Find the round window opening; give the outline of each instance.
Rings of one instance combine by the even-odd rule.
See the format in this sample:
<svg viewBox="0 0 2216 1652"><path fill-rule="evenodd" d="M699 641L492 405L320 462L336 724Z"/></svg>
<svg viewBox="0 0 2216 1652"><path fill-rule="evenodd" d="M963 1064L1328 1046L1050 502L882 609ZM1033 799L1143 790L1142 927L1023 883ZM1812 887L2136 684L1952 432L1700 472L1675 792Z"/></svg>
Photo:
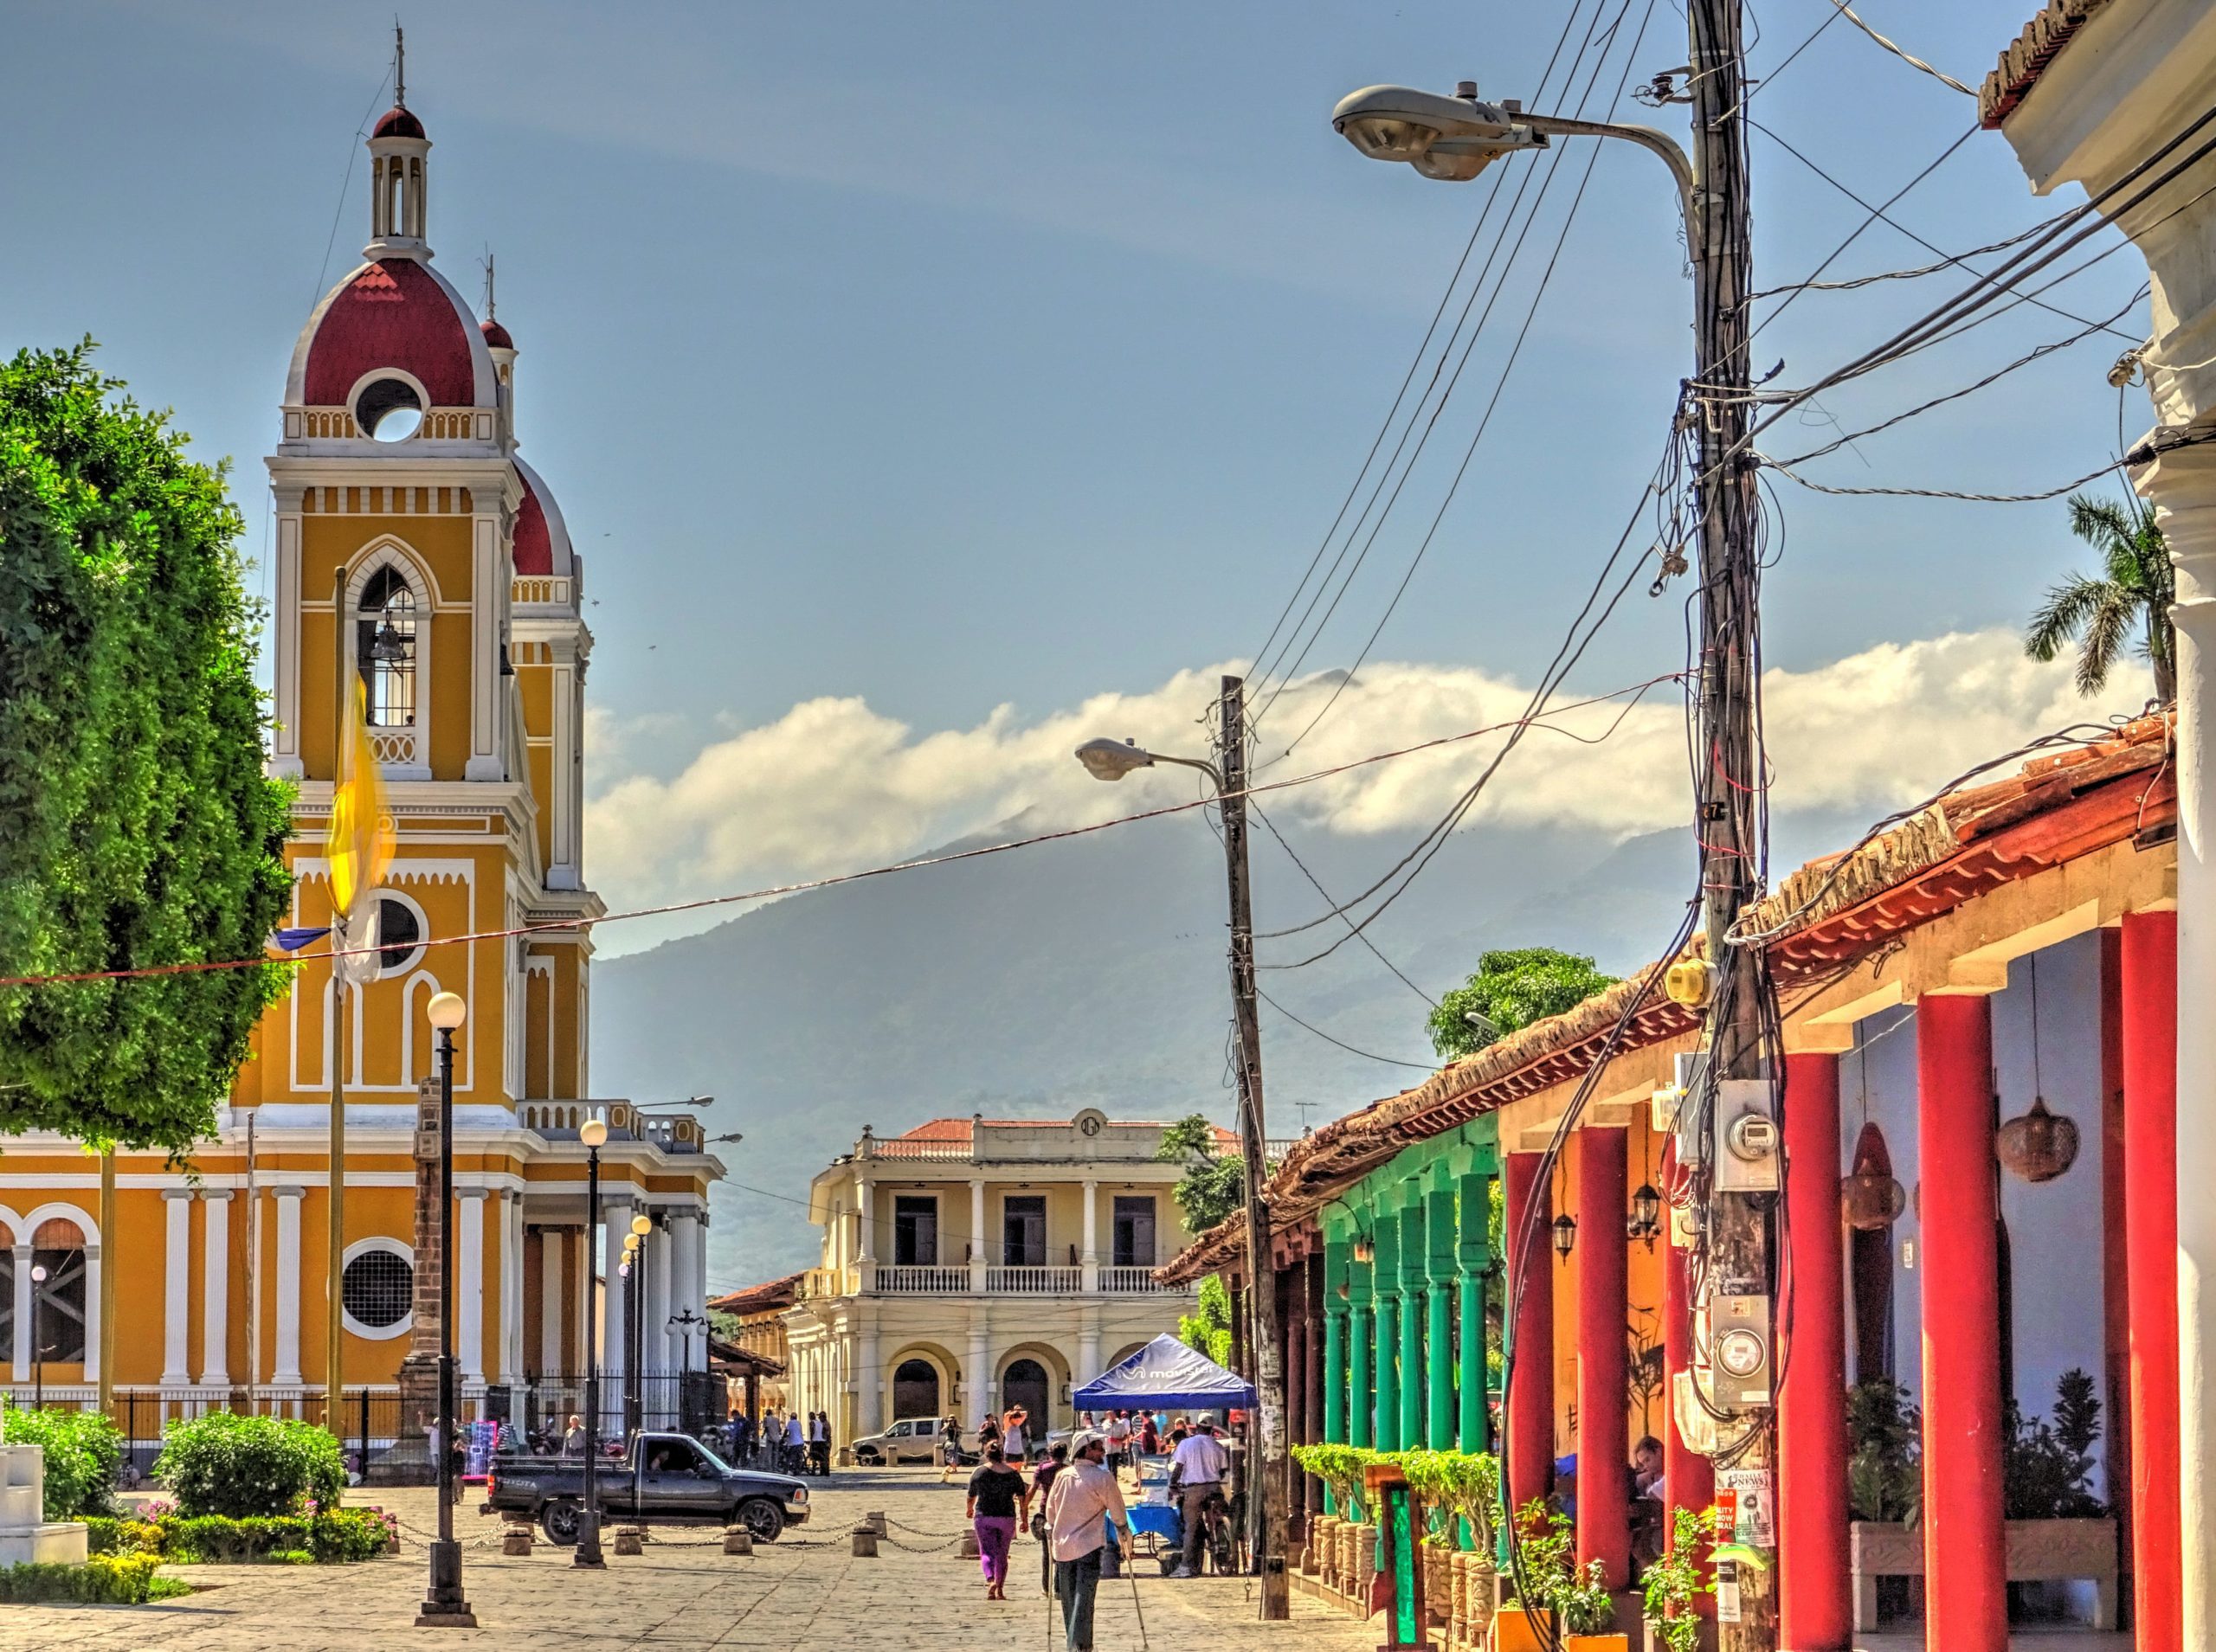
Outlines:
<svg viewBox="0 0 2216 1652"><path fill-rule="evenodd" d="M422 938L421 925L413 910L397 900L385 899L379 902L377 939L379 945L378 960L382 973L391 974L409 967L421 953Z"/></svg>
<svg viewBox="0 0 2216 1652"><path fill-rule="evenodd" d="M342 1282L345 1312L361 1326L374 1330L387 1330L408 1317L411 1309L414 1279L413 1263L406 1257L388 1250L378 1249L362 1251L345 1266Z"/></svg>
<svg viewBox="0 0 2216 1652"><path fill-rule="evenodd" d="M355 404L356 423L374 440L384 442L400 442L416 434L422 421L423 406L414 387L398 378L377 379L359 393Z"/></svg>

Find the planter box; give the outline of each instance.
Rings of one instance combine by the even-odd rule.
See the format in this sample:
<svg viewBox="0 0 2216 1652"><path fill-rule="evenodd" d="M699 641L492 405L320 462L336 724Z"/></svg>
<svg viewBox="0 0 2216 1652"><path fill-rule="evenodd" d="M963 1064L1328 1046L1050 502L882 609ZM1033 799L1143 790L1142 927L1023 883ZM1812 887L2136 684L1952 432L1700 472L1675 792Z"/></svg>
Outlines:
<svg viewBox="0 0 2216 1652"><path fill-rule="evenodd" d="M1452 1562L1454 1552L1427 1542L1420 1546L1424 1572L1425 1612L1427 1622L1433 1627L1445 1626L1453 1612Z"/></svg>
<svg viewBox="0 0 2216 1652"><path fill-rule="evenodd" d="M1492 1627L1494 1652L1554 1652L1543 1624L1546 1613L1527 1613L1520 1608L1504 1608L1495 1616ZM1629 1638L1623 1634L1608 1634L1586 1636L1565 1635L1557 1642L1562 1652L1629 1652Z"/></svg>
<svg viewBox="0 0 2216 1652"><path fill-rule="evenodd" d="M2090 1628L2098 1632L2113 1628L2118 1614L2116 1521L2110 1518L2006 1522L2006 1578L2009 1582L2084 1580L2095 1584L2096 1601ZM1850 1522L1850 1549L1856 1630L1867 1631L1878 1629L1877 1579L1884 1576L1925 1576L1923 1531L1897 1523L1854 1521Z"/></svg>
<svg viewBox="0 0 2216 1652"><path fill-rule="evenodd" d="M1337 1515L1319 1514L1311 1518L1309 1528L1309 1539L1303 1553L1301 1572L1327 1584L1336 1572L1337 1548L1336 1530L1342 1521Z"/></svg>

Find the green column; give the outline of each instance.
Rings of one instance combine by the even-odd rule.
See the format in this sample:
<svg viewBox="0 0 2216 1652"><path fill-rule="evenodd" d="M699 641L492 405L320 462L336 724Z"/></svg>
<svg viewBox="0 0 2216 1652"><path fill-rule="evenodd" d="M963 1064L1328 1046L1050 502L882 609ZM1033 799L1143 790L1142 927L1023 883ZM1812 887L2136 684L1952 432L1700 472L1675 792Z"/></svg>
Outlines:
<svg viewBox="0 0 2216 1652"><path fill-rule="evenodd" d="M1371 1356L1373 1345L1371 1264L1350 1258L1349 1267L1350 1301L1348 1306L1346 1358L1347 1361L1346 1442L1354 1446L1369 1447L1373 1440L1374 1397L1372 1393Z"/></svg>
<svg viewBox="0 0 2216 1652"><path fill-rule="evenodd" d="M1399 1417L1401 1449L1417 1449L1424 1444L1424 1293L1426 1285L1425 1218L1422 1199L1413 1196L1401 1213L1401 1241L1400 1258L1402 1291Z"/></svg>
<svg viewBox="0 0 2216 1652"><path fill-rule="evenodd" d="M1454 1448L1456 1350L1453 1332L1453 1294L1456 1282L1455 1189L1441 1174L1425 1195L1427 1289L1426 1445L1435 1451Z"/></svg>
<svg viewBox="0 0 2216 1652"><path fill-rule="evenodd" d="M1399 1400L1400 1390L1395 1365L1400 1345L1397 1321L1401 1276L1399 1265L1400 1232L1397 1218L1389 1212L1380 1216L1375 1236L1375 1258L1374 1263L1375 1353L1374 1376L1375 1403L1375 1444L1379 1450L1395 1450L1401 1448Z"/></svg>
<svg viewBox="0 0 2216 1652"><path fill-rule="evenodd" d="M1323 1367L1323 1441L1333 1443L1346 1443L1345 1337L1347 1305L1340 1293L1347 1288L1348 1241L1326 1235L1324 1251L1324 1305ZM1326 1482L1322 1512L1334 1514L1339 1512Z"/></svg>
<svg viewBox="0 0 2216 1652"><path fill-rule="evenodd" d="M1491 1263L1489 1227L1491 1178L1479 1173L1460 1177L1458 1192L1459 1219L1456 1253L1459 1277L1460 1326L1459 1366L1459 1449L1473 1454L1489 1450L1488 1372L1485 1346L1485 1275Z"/></svg>

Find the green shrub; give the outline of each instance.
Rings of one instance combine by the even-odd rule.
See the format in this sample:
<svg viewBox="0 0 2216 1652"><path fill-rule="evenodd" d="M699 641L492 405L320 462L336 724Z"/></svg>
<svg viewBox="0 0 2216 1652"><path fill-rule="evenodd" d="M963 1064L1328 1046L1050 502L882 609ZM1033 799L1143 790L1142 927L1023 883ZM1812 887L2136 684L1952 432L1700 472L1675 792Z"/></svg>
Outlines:
<svg viewBox="0 0 2216 1652"><path fill-rule="evenodd" d="M364 1561L387 1552L393 1527L388 1516L370 1509L335 1509L312 1515L235 1518L214 1515L168 1517L151 1524L126 1523L126 1534L137 1524L139 1549L175 1563L239 1564L267 1561L333 1563Z"/></svg>
<svg viewBox="0 0 2216 1652"><path fill-rule="evenodd" d="M22 1602L61 1601L93 1604L138 1604L190 1594L191 1586L181 1581L156 1575L160 1560L154 1555L94 1556L83 1565L42 1563L23 1563L0 1569L0 1600Z"/></svg>
<svg viewBox="0 0 2216 1652"><path fill-rule="evenodd" d="M175 1497L179 1514L187 1517L220 1515L238 1519L281 1516L318 1507L336 1506L346 1481L338 1442L325 1430L299 1420L213 1413L170 1423L152 1470Z"/></svg>
<svg viewBox="0 0 2216 1652"><path fill-rule="evenodd" d="M34 1410L0 1406L0 1437L9 1444L36 1444L44 1448L44 1518L50 1521L76 1520L88 1514L109 1514L114 1511L113 1491L124 1455L124 1441L114 1422L102 1412L53 1409Z"/></svg>

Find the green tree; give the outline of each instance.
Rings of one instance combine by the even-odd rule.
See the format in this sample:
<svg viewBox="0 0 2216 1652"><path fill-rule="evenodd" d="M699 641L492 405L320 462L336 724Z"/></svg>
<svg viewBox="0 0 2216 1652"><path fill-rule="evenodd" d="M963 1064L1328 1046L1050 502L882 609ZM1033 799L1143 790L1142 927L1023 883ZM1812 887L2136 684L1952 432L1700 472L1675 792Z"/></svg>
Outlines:
<svg viewBox="0 0 2216 1652"><path fill-rule="evenodd" d="M1481 955L1477 970L1462 987L1449 991L1428 1019L1428 1029L1434 1051L1449 1061L1478 1052L1506 1034L1548 1017L1564 1012L1616 980L1598 970L1592 957L1539 947L1489 951Z"/></svg>
<svg viewBox="0 0 2216 1652"><path fill-rule="evenodd" d="M2175 596L2174 569L2152 507L2134 498L2121 503L2075 494L2068 500L2071 532L2099 551L2103 570L2099 577L2074 573L2051 588L2026 628L2026 652L2032 659L2051 662L2072 641L2078 645L2074 683L2082 696L2101 692L2114 664L2135 629L2140 633L2135 652L2152 665L2158 700L2166 705L2174 700L2174 632L2168 614Z"/></svg>
<svg viewBox="0 0 2216 1652"><path fill-rule="evenodd" d="M1221 1153L1215 1126L1202 1115L1192 1114L1166 1128L1156 1157L1162 1161L1183 1163L1187 1169L1172 1193L1189 1231L1196 1234L1208 1231L1244 1205L1243 1161L1238 1155Z"/></svg>
<svg viewBox="0 0 2216 1652"><path fill-rule="evenodd" d="M288 791L261 775L264 707L252 679L256 607L245 597L235 542L242 525L220 468L190 461L167 415L143 410L90 366L90 340L71 350L20 353L0 369L0 975L68 974L259 957L289 897L280 846L288 832ZM285 989L280 965L138 979L0 989L0 1130L50 1129L82 1139L179 1149L210 1134L260 1012Z"/></svg>
<svg viewBox="0 0 2216 1652"><path fill-rule="evenodd" d="M1197 1294L1195 1315L1181 1315L1176 1333L1179 1340L1218 1364L1228 1366L1232 1351L1232 1333L1228 1290L1220 1276L1209 1275L1201 1279Z"/></svg>

